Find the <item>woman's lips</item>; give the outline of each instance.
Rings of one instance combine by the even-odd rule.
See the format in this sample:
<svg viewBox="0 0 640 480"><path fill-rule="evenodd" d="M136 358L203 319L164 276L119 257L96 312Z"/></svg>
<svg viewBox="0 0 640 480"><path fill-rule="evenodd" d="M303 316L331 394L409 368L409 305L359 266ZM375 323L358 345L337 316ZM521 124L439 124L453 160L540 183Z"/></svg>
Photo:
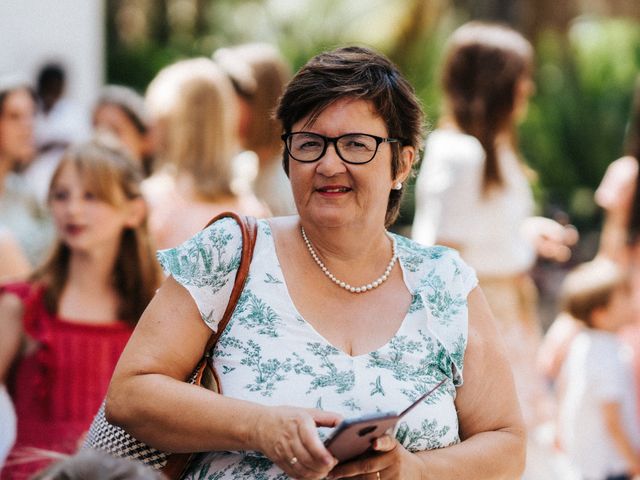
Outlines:
<svg viewBox="0 0 640 480"><path fill-rule="evenodd" d="M333 185L329 186L325 186L317 188L316 189L317 192L324 195L338 195L350 192L352 189L348 187L344 186L336 185L336 186Z"/></svg>
<svg viewBox="0 0 640 480"><path fill-rule="evenodd" d="M79 234L85 231L86 227L78 225L68 225L65 227L65 231L70 235L74 236Z"/></svg>

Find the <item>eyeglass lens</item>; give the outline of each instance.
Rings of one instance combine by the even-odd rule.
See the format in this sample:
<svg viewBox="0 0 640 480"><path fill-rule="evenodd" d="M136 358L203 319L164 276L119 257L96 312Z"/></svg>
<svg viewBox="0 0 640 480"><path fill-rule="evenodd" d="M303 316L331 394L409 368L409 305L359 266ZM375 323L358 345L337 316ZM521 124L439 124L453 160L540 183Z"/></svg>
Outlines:
<svg viewBox="0 0 640 480"><path fill-rule="evenodd" d="M365 163L371 160L375 156L378 146L378 142L375 137L364 134L350 134L339 137L334 142L338 155L346 161L354 163ZM325 152L327 139L317 134L302 132L298 132L290 134L287 145L290 155L295 159L301 161L314 161L319 159Z"/></svg>

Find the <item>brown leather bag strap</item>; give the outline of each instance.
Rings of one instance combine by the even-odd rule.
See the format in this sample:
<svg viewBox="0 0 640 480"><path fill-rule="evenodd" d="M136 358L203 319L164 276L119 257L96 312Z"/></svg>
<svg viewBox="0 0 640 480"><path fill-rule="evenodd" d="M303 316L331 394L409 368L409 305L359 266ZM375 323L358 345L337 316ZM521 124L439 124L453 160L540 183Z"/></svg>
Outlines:
<svg viewBox="0 0 640 480"><path fill-rule="evenodd" d="M210 336L202 357L196 369L196 384L200 384L204 370L207 364L206 356L215 345L225 329L234 311L247 279L257 236L257 223L255 218L250 216L241 216L231 212L224 212L210 220L205 227L206 228L222 218L231 217L238 223L242 234L242 249L240 261L233 287L226 309L215 333ZM168 479L182 479L198 454L190 453L170 454L167 463L161 470Z"/></svg>
<svg viewBox="0 0 640 480"><path fill-rule="evenodd" d="M255 218L251 216L241 216L233 212L224 212L211 219L205 228L223 218L230 217L234 219L240 227L242 235L242 249L240 263L236 275L233 288L226 309L215 333L211 335L204 351L208 352L213 348L224 331L234 311L247 279L257 236L257 223Z"/></svg>

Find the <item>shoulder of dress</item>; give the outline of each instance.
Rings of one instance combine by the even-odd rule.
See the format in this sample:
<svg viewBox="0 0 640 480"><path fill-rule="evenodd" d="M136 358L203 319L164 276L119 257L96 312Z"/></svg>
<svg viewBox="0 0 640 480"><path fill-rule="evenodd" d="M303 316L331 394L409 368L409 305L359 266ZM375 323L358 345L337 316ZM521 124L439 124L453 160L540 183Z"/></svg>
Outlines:
<svg viewBox="0 0 640 480"><path fill-rule="evenodd" d="M33 282L25 281L16 282L6 283L0 286L0 294L9 293L13 294L25 300L31 297L37 296L41 296L44 290L44 286L37 284Z"/></svg>
<svg viewBox="0 0 640 480"><path fill-rule="evenodd" d="M437 245L428 246L403 236L394 234L397 248L397 254L400 260L409 272L419 274L439 266L439 264L446 263L450 260L459 259L459 255L456 250L445 246Z"/></svg>

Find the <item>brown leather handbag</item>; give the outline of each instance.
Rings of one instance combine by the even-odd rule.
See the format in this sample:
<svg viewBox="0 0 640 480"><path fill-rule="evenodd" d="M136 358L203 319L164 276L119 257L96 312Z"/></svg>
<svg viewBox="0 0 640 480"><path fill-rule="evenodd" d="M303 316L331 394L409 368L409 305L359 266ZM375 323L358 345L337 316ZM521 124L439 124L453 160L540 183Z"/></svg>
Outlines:
<svg viewBox="0 0 640 480"><path fill-rule="evenodd" d="M179 479L185 474L197 453L174 453L161 451L147 444L136 439L121 428L109 423L105 416L105 402L103 402L93 421L82 448L88 448L106 452L114 456L139 461L154 469L159 470L170 479ZM207 227L222 218L231 217L239 224L242 232L242 254L231 295L226 309L216 332L212 334L207 343L201 358L186 382L192 384L199 385L214 392L221 393L217 376L213 366L212 357L213 349L226 327L234 311L247 279L257 234L257 224L255 218L240 216L232 212L225 212L215 217L208 223Z"/></svg>

